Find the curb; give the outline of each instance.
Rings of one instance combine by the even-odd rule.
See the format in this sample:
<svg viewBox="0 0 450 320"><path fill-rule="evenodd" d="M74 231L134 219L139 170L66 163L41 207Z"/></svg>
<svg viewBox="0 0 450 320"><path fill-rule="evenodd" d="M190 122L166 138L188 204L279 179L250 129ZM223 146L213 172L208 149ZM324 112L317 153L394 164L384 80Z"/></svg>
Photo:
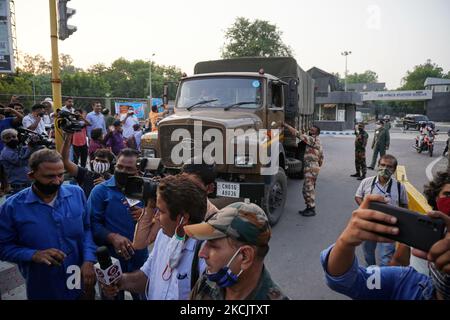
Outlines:
<svg viewBox="0 0 450 320"><path fill-rule="evenodd" d="M354 135L354 132L350 132L334 131L321 131L320 135L343 135L350 136Z"/></svg>

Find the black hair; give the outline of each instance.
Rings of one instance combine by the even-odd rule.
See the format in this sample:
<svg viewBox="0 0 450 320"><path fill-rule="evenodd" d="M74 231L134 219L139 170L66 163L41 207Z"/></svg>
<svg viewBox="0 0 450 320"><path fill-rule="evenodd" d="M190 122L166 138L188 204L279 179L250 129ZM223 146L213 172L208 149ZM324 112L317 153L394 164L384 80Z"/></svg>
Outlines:
<svg viewBox="0 0 450 320"><path fill-rule="evenodd" d="M102 134L103 134L102 128L94 128L96 129L92 129L91 134L91 138L94 140L100 140L102 138Z"/></svg>
<svg viewBox="0 0 450 320"><path fill-rule="evenodd" d="M22 104L19 102L13 102L9 104L8 107L10 108L14 108L15 106L19 106L23 108L24 108L23 104Z"/></svg>
<svg viewBox="0 0 450 320"><path fill-rule="evenodd" d="M137 150L130 148L124 148L126 149L122 149L117 156L117 160L118 159L122 156L127 157L139 157L140 155L140 154Z"/></svg>
<svg viewBox="0 0 450 320"><path fill-rule="evenodd" d="M317 132L317 135L320 135L321 130L319 129L321 128L316 125L311 126L314 128L316 128Z"/></svg>
<svg viewBox="0 0 450 320"><path fill-rule="evenodd" d="M204 184L206 186L214 182L217 176L217 173L215 164L213 164L209 165L205 163L200 163L202 164L184 164L181 170L182 174L183 173L193 174L199 177L200 179Z"/></svg>
<svg viewBox="0 0 450 320"><path fill-rule="evenodd" d="M435 210L437 209L436 199L444 186L447 184L450 184L450 176L449 172L444 171L442 172L438 172L432 181L425 185L424 188L424 194L426 198L429 205Z"/></svg>
<svg viewBox="0 0 450 320"><path fill-rule="evenodd" d="M32 106L32 111L35 111L39 109L45 109L45 106L39 103L36 104Z"/></svg>
<svg viewBox="0 0 450 320"><path fill-rule="evenodd" d="M96 157L107 159L110 163L114 163L113 162L115 158L114 154L108 149L98 149L94 152L93 156L94 160Z"/></svg>

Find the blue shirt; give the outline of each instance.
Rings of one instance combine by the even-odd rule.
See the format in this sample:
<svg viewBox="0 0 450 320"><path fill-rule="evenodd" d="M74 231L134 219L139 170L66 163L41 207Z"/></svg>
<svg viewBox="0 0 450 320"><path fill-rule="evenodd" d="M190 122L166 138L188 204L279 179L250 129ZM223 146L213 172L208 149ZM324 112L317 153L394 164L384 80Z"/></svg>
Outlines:
<svg viewBox="0 0 450 320"><path fill-rule="evenodd" d="M88 120L91 125L87 127L87 133L90 138L91 136L92 129L99 128L101 128L104 136L106 133L106 126L104 116L102 113L96 114L93 110L92 112L88 113L86 120Z"/></svg>
<svg viewBox="0 0 450 320"><path fill-rule="evenodd" d="M29 183L28 173L30 169L28 165L28 160L31 154L30 148L26 147L13 149L5 146L0 154L0 162L3 166L6 174L8 178L8 183L13 184L18 184Z"/></svg>
<svg viewBox="0 0 450 320"><path fill-rule="evenodd" d="M129 206L124 204L126 200L125 196L116 186L114 175L112 178L96 186L92 190L88 200L88 208L91 218L93 232L95 241L100 245L107 245L111 255L120 260L123 272L131 272L139 269L145 262L148 256L148 249L136 250L134 255L130 260L126 261L117 255L113 247L107 243L106 239L109 233L117 233L133 241L136 223L132 217Z"/></svg>
<svg viewBox="0 0 450 320"><path fill-rule="evenodd" d="M86 209L86 201L83 191L77 186L63 184L60 189L52 206L42 201L33 191L31 187L25 189L6 200L0 210L0 260L17 263L22 274L26 281L28 299L76 299L81 295L81 290L68 288L67 283L69 279L75 273L68 268L75 265L80 266L87 261L96 262L95 254L96 248L92 238L89 215ZM65 253L66 257L61 266L49 266L32 262L32 256L39 250L45 250L52 248L59 249Z"/></svg>
<svg viewBox="0 0 450 320"><path fill-rule="evenodd" d="M174 268L171 273L166 270L169 260L170 254L167 250L171 238L163 233L162 229L160 229L156 238L153 249L149 257L140 270L146 274L148 281L146 296L147 300L189 300L189 296L191 291L191 280L193 259L199 259L198 268L198 275L200 275L206 270L206 262L202 259L195 257L195 247L198 240L192 238L188 238L183 245L182 256L177 267ZM164 270L166 272L163 277Z"/></svg>
<svg viewBox="0 0 450 320"><path fill-rule="evenodd" d="M13 128L13 120L16 118L12 117L9 117L2 120L0 120L0 134L6 129ZM3 149L4 145L2 140L0 138L0 151Z"/></svg>
<svg viewBox="0 0 450 320"><path fill-rule="evenodd" d="M350 269L344 274L338 277L334 277L328 274L327 270L328 258L334 244L321 253L321 261L325 274L325 279L327 284L332 290L345 295L353 299L364 300L378 299L381 300L429 300L435 298L435 289L433 284L431 278L420 273L411 267L383 267L373 266L366 268L359 266L356 256ZM378 273L379 281L378 283L374 280Z"/></svg>

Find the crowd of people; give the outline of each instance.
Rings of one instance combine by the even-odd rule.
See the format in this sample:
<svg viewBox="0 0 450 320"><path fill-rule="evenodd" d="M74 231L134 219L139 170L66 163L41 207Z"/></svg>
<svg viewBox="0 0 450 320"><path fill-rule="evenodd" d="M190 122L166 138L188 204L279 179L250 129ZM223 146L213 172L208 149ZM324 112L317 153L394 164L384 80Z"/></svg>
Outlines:
<svg viewBox="0 0 450 320"><path fill-rule="evenodd" d="M186 162L178 174L162 176L152 181L157 185L155 194L139 201L128 197L125 191L129 177L143 176L139 166L142 129L132 107L118 119L108 115L99 102L94 102L90 113L74 107L73 99L68 97L62 110L75 114L84 125L78 132L65 132L61 153L32 143L25 146L18 136L20 128L50 136L52 128L43 120L47 117L54 122L50 99L35 105L26 117L20 103L0 108L1 149L0 160L3 175L2 186L9 196L0 209L0 260L16 263L25 280L28 299L87 299L124 300L126 290L134 300L272 300L289 299L272 278L264 262L269 250L271 230L266 213L258 205L247 202L236 202L218 210L208 198L213 192L217 173L215 164ZM374 154L371 167L366 168L365 153L368 137L363 124L358 124L355 143L355 176L361 181L355 195L355 200L359 208L352 213L349 223L334 243L320 255L327 285L332 289L355 299L450 299L450 231L427 252L422 252L402 244L397 246L382 234L396 234L400 232L391 216L369 209L369 201L380 201L407 209L408 199L405 187L394 175L398 164L397 158L384 152L389 148L389 128L383 123L378 123L373 144ZM316 181L324 160L319 127L313 126L307 135L285 124L285 128L305 144L305 177L303 192L306 208L298 213L308 217L315 216L315 191ZM436 212L428 213L430 217L442 219L450 230L450 178L448 172L439 174L425 189L427 200ZM96 249L104 245L111 256L119 262L122 274L118 281L108 285L96 280L95 266L97 262ZM367 285L375 264L379 266L381 285L376 290ZM80 285L67 285L74 269L80 269ZM355 251L361 244L367 268L359 264ZM374 169L377 163L377 175L366 177L368 169ZM166 115L155 108L153 119ZM67 177L74 179L71 183L64 183Z"/></svg>

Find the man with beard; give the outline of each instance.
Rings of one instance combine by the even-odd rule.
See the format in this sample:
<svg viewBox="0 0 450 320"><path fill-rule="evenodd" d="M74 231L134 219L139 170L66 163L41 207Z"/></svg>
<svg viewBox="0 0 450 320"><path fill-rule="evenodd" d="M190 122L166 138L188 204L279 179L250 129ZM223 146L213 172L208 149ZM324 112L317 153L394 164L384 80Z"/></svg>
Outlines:
<svg viewBox="0 0 450 320"><path fill-rule="evenodd" d="M138 270L145 262L148 256L148 251L146 248L142 250L135 250L132 244L134 232L136 224L143 212L142 203L135 203L124 195L123 190L126 184L128 177L139 175L137 164L139 154L136 150L130 149L123 149L118 155L115 169L114 176L108 180L94 187L88 199L88 208L91 218L94 237L97 245L107 245L111 255L119 260L123 272L132 272ZM124 300L124 295L123 290L117 297L117 299ZM133 299L138 300L140 298L138 294L133 294Z"/></svg>
<svg viewBox="0 0 450 320"><path fill-rule="evenodd" d="M78 186L63 184L64 176L64 165L61 157L55 150L43 149L34 153L30 158L29 164L30 170L29 177L34 184L11 197L2 206L0 212L0 260L17 263L22 274L25 279L28 299L57 299L72 300L81 298L83 293L91 291L95 283L95 275L93 264L96 260L95 253L96 248L92 239L89 217L86 206L86 200L82 190ZM72 282L74 265L80 267L82 279L80 286Z"/></svg>

